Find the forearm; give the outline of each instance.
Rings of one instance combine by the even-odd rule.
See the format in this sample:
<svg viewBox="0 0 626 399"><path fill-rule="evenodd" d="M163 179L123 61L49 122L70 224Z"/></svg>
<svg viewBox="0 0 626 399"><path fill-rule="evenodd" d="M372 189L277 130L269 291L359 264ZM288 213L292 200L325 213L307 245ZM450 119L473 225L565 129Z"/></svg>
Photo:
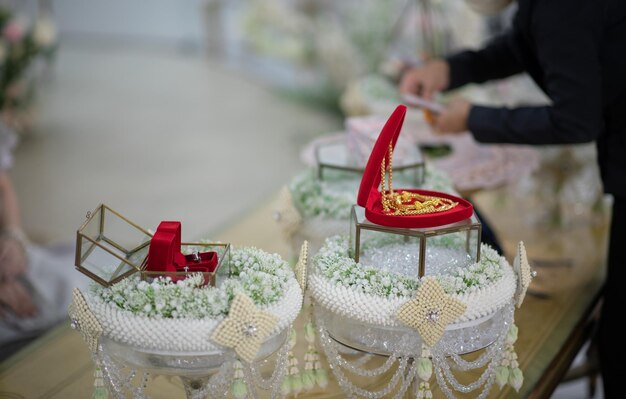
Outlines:
<svg viewBox="0 0 626 399"><path fill-rule="evenodd" d="M5 230L21 230L21 224L18 200L11 180L7 173L3 171L4 172L0 172L0 229Z"/></svg>
<svg viewBox="0 0 626 399"><path fill-rule="evenodd" d="M468 130L473 134L477 141L485 143L502 143L540 145L555 144L574 144L590 142L594 140L602 128L602 122L588 119L579 119L562 115L552 107L524 107L512 109L477 106L472 106L467 123Z"/></svg>
<svg viewBox="0 0 626 399"><path fill-rule="evenodd" d="M450 76L448 89L454 89L469 83L482 83L490 80L508 77L523 72L523 68L519 63L512 49L514 45L515 35L513 31L502 36L496 38L483 49L475 51L470 50L461 52L450 56L446 58L449 66Z"/></svg>
<svg viewBox="0 0 626 399"><path fill-rule="evenodd" d="M17 200L10 178L6 172L2 171L0 174L0 235L0 282L11 284L12 281L18 278L26 272L27 262L27 254L26 249L27 239L22 231L19 216L19 212ZM2 289L7 290L11 286L3 286Z"/></svg>

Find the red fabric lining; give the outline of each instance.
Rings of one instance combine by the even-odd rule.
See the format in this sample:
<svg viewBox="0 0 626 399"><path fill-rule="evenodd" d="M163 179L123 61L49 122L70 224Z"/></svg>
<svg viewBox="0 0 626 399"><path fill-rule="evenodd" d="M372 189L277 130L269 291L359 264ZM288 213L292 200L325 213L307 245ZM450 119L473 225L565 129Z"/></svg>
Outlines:
<svg viewBox="0 0 626 399"><path fill-rule="evenodd" d="M183 255L181 251L181 223L173 221L163 221L159 225L150 242L146 267L146 271L151 271L168 273L179 272L186 272L185 267L188 268L187 272L215 272L218 264L218 259L216 251L202 252L199 253L200 261L195 261L193 255ZM178 280L185 277L176 276Z"/></svg>
<svg viewBox="0 0 626 399"><path fill-rule="evenodd" d="M381 180L381 164L384 157L388 164L388 151L390 142L394 148L400 133L406 113L407 108L403 105L398 105L385 124L373 148L364 171L357 198L357 204L363 207L367 208L373 192L378 192L378 187Z"/></svg>
<svg viewBox="0 0 626 399"><path fill-rule="evenodd" d="M181 223L176 221L162 221L157 228L157 232L168 233L174 235L174 238L171 244L172 246L172 255L166 259L173 259L173 263L180 265L185 265L185 260L184 255L180 252L181 244L181 229L182 231Z"/></svg>
<svg viewBox="0 0 626 399"><path fill-rule="evenodd" d="M441 197L451 199L459 204L451 209L443 212L421 215L397 216L386 214L383 211L380 192L376 190L374 194L370 197L371 201L371 206L365 207L365 215L367 219L373 223L384 226L406 228L424 228L441 226L458 222L466 219L472 216L473 212L473 207L471 203L461 198L444 193L426 190L412 189L393 190L396 191L408 191L425 195Z"/></svg>
<svg viewBox="0 0 626 399"><path fill-rule="evenodd" d="M400 216L385 214L382 207L379 187L381 180L381 164L384 158L388 165L388 156L389 142L394 149L402 128L407 108L403 105L398 105L385 124L373 148L364 171L357 198L358 205L364 207L366 218L372 222L384 226L406 228L423 228L440 226L457 222L469 218L474 213L472 204L461 198L444 193L425 190L403 189L394 189L395 192L408 191L422 194L447 198L459 203L456 207L447 211L422 215Z"/></svg>

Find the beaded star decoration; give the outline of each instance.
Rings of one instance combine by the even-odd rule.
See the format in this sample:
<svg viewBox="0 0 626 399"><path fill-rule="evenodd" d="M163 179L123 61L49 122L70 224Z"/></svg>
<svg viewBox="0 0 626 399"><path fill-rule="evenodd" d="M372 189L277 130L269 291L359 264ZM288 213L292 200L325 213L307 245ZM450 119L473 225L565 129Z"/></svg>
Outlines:
<svg viewBox="0 0 626 399"><path fill-rule="evenodd" d="M219 324L211 335L211 339L222 346L234 349L240 359L248 363L252 362L255 358L263 341L269 336L278 322L278 318L270 313L258 310L254 303L250 298L243 294L238 294L234 299L231 305L228 317Z"/></svg>
<svg viewBox="0 0 626 399"><path fill-rule="evenodd" d="M74 288L72 294L72 301L69 306L68 312L70 317L70 327L80 332L84 340L87 344L92 353L96 353L98 344L98 340L103 331L102 326L90 309L83 295L79 289Z"/></svg>
<svg viewBox="0 0 626 399"><path fill-rule="evenodd" d="M308 241L304 241L301 247L300 255L297 263L294 268L295 277L301 288L304 293L307 286L307 275L308 253Z"/></svg>
<svg viewBox="0 0 626 399"><path fill-rule="evenodd" d="M463 302L454 298L447 294L435 278L430 277L423 279L415 297L398 308L395 316L403 323L417 330L426 344L430 347L436 344L443 334L447 325L451 323L465 312L466 306Z"/></svg>
<svg viewBox="0 0 626 399"><path fill-rule="evenodd" d="M532 279L537 274L531 268L529 264L525 247L523 242L519 241L517 253L513 263L513 267L518 277L517 282L517 289L515 295L516 306L519 308L523 302L528 288Z"/></svg>
<svg viewBox="0 0 626 399"><path fill-rule="evenodd" d="M292 196L290 190L284 186L279 195L275 206L275 210L273 214L273 218L280 227L285 238L289 239L298 229L302 222L302 217L296 208L293 204Z"/></svg>

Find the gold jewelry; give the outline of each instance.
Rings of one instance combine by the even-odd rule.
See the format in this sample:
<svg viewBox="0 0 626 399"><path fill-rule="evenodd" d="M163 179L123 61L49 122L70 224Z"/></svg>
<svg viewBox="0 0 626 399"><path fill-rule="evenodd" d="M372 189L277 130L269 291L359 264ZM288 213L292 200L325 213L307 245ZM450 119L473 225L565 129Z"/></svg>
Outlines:
<svg viewBox="0 0 626 399"><path fill-rule="evenodd" d="M389 146L389 160L388 165L389 181L385 190L387 169L384 156L381 165L381 200L384 212L393 215L418 215L443 212L453 208L459 204L447 198L432 196L428 196L407 191L394 192L392 185L392 168L393 148L391 144Z"/></svg>

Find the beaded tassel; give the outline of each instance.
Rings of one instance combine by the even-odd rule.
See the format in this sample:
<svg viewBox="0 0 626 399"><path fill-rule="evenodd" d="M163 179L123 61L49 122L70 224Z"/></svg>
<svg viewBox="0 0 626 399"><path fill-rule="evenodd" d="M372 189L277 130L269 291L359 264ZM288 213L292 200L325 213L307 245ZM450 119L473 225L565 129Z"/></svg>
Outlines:
<svg viewBox="0 0 626 399"><path fill-rule="evenodd" d="M328 382L328 377L327 372L323 367L322 369L321 364L319 360L319 355L316 350L315 356L317 360L315 362L313 367L314 367L315 378L318 386L323 389L327 388Z"/></svg>
<svg viewBox="0 0 626 399"><path fill-rule="evenodd" d="M322 366L322 362L320 362L320 355L315 346L315 338L316 340L315 327L310 319L305 328L305 333L306 339L309 344L309 349L307 353L309 354L310 363L312 364L313 372L312 374L315 375L315 381L320 388L325 389L328 385L328 375L325 370Z"/></svg>
<svg viewBox="0 0 626 399"><path fill-rule="evenodd" d="M248 395L248 391L247 386L244 380L244 376L243 369L241 362L237 360L234 364L234 369L233 381L231 385L231 392L234 398L239 399L245 399Z"/></svg>
<svg viewBox="0 0 626 399"><path fill-rule="evenodd" d="M309 319L304 328L305 332L305 338L308 343L308 349L305 355L305 378L303 375L303 382L308 388L306 389L312 389L316 383L322 390L328 386L328 376L326 371L321 365L319 353L315 345L316 339L315 327L312 320L312 316L310 314Z"/></svg>
<svg viewBox="0 0 626 399"><path fill-rule="evenodd" d="M427 382L421 382L420 381L418 390L416 396L417 399L432 399L433 397L432 392L430 388L430 384Z"/></svg>
<svg viewBox="0 0 626 399"><path fill-rule="evenodd" d="M303 375L303 386L306 391L308 391L314 388L316 384L316 377L314 368L316 360L318 360L319 355L316 356L317 352L315 346L315 330L310 317L304 328L304 333L305 339L308 343L308 348L304 358L305 363Z"/></svg>
<svg viewBox="0 0 626 399"><path fill-rule="evenodd" d="M516 342L518 334L518 327L513 323L508 331L505 343L506 345L501 365L496 368L496 382L501 388L507 383L518 392L523 383L523 374L520 368L517 359L517 355L514 348L514 343Z"/></svg>
<svg viewBox="0 0 626 399"><path fill-rule="evenodd" d="M303 387L302 375L301 374L298 365L298 360L293 353L293 348L295 347L297 335L294 329L291 328L289 342L290 349L288 353L288 375L284 379L282 383L281 390L283 397L285 397L291 394L297 396L302 391Z"/></svg>
<svg viewBox="0 0 626 399"><path fill-rule="evenodd" d="M302 391L303 387L302 377L298 367L298 361L296 357L290 351L288 362L289 371L288 375L284 378L282 392L284 396L291 394L296 396Z"/></svg>
<svg viewBox="0 0 626 399"><path fill-rule="evenodd" d="M305 391L310 391L315 387L316 383L316 378L314 369L315 357L316 351L313 345L309 344L307 351L304 357L305 363L304 370L302 376L303 387Z"/></svg>
<svg viewBox="0 0 626 399"><path fill-rule="evenodd" d="M433 371L433 366L431 358L431 353L426 345L422 344L422 348L421 355L416 361L418 378L422 380L422 382L420 382L416 396L417 399L430 399L433 397L429 381L431 379Z"/></svg>
<svg viewBox="0 0 626 399"><path fill-rule="evenodd" d="M100 367L96 367L94 374L94 391L92 395L92 399L108 399L108 392L104 384L103 375Z"/></svg>

